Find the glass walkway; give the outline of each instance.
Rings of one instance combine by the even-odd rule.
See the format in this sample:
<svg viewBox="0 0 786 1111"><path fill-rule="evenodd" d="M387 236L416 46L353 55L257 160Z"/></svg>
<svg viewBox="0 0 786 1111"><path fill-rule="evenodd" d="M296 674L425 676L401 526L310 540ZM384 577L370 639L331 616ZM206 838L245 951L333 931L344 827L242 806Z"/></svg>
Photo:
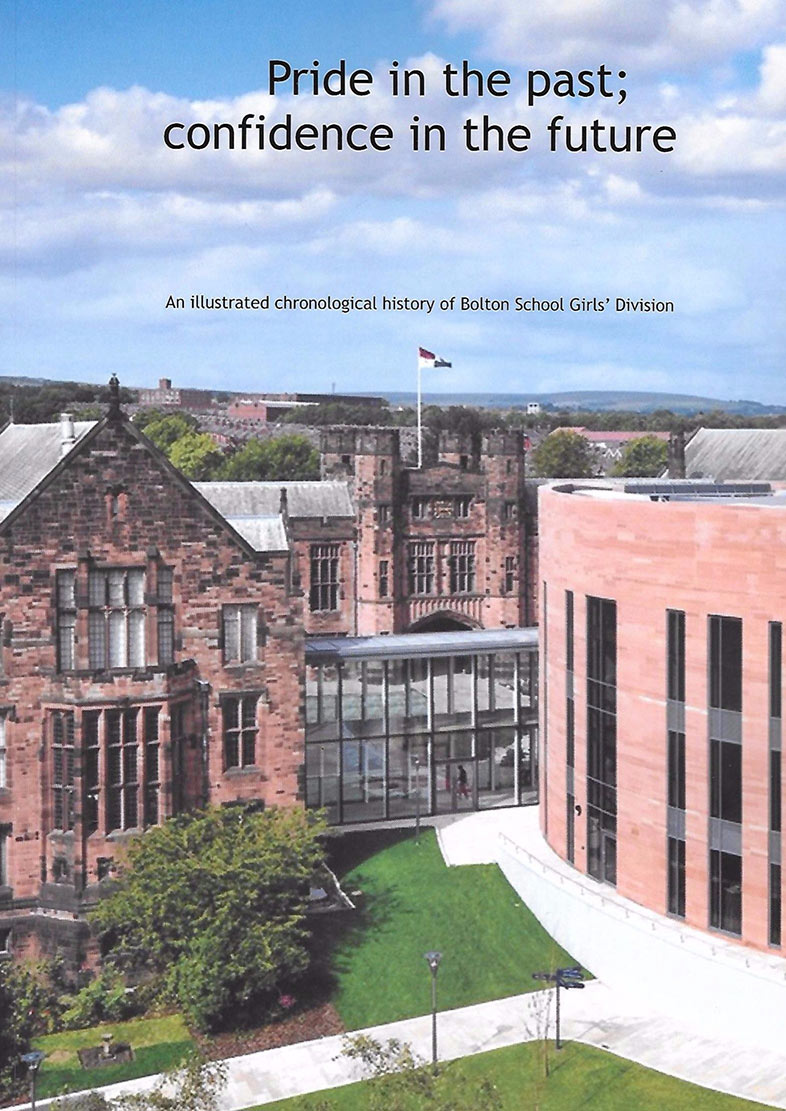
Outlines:
<svg viewBox="0 0 786 1111"><path fill-rule="evenodd" d="M306 805L326 808L330 823L338 824L412 817L534 803L537 799L537 628L411 634L362 638L312 638L306 644Z"/></svg>

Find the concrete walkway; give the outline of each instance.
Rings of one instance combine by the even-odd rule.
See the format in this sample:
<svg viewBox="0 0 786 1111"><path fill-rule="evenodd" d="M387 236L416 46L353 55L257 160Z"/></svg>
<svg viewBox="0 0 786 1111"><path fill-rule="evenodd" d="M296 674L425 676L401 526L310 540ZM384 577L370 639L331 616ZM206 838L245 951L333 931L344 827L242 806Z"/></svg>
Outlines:
<svg viewBox="0 0 786 1111"><path fill-rule="evenodd" d="M786 1110L786 1050L766 1050L719 1036L707 1036L700 1026L678 1014L665 1015L652 1009L645 999L632 997L595 980L580 992L563 993L562 1032L565 1039L580 1041L691 1082ZM343 1037L337 1036L236 1057L227 1062L229 1079L221 1100L221 1111L237 1111L290 1096L340 1086L362 1078L359 1065L341 1056ZM438 1017L439 1057L447 1060L521 1043L538 1036L538 992L440 1013ZM438 830L438 840L449 865L492 862L499 856L500 836L514 836L522 830L522 811L502 810L469 815ZM421 1058L431 1059L431 1018L425 1016L364 1030L379 1040L394 1038L409 1043ZM109 1095L149 1089L157 1078L147 1077L102 1089Z"/></svg>

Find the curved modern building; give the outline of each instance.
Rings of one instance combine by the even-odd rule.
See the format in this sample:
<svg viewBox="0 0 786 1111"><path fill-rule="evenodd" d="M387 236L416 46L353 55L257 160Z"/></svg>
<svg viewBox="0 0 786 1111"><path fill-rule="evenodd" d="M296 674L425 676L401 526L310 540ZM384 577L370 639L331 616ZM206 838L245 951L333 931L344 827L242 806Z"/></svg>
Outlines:
<svg viewBox="0 0 786 1111"><path fill-rule="evenodd" d="M657 483L613 489L563 484L540 490L541 612L541 824L549 845L575 868L649 909L777 954L782 946L782 641L786 607L786 500L765 487Z"/></svg>

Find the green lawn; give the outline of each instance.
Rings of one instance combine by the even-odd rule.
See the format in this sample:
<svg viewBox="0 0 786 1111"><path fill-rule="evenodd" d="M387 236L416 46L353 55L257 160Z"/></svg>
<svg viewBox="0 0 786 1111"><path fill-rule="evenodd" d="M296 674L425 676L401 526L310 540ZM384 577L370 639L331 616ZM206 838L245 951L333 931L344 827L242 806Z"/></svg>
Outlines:
<svg viewBox="0 0 786 1111"><path fill-rule="evenodd" d="M547 1082L542 1081L542 1044L529 1043L464 1058L446 1067L442 1080L447 1092L467 1093L468 1082L486 1077L492 1081L500 1094L505 1111L516 1111L538 1107L542 1111L616 1111L710 1111L754 1111L765 1106L686 1083L616 1057L611 1054L576 1043L569 1044L558 1055L551 1051L552 1072ZM385 1085L385 1080L377 1080L264 1105L254 1111L308 1111L321 1105L337 1111L366 1111L368 1104L368 1083ZM420 1111L420 1107L412 1103L412 1111Z"/></svg>
<svg viewBox="0 0 786 1111"><path fill-rule="evenodd" d="M543 986L530 978L533 972L575 962L552 940L512 889L495 864L449 869L443 862L433 830L427 830L416 845L410 830L405 837L398 831L363 832L335 838L332 846L333 862L347 892L359 887L363 894L359 914L321 920L317 937L323 965L331 979L331 996L348 1030L427 1013L430 1009L430 977L423 953L435 948L444 954L438 975L438 1006L445 1010L537 989Z"/></svg>
<svg viewBox="0 0 786 1111"><path fill-rule="evenodd" d="M116 1024L103 1024L94 1027L49 1035L35 1040L35 1047L44 1051L47 1055L41 1067L37 1087L38 1094L43 1097L81 1089L100 1086L159 1072L180 1062L194 1044L181 1014L134 1020ZM100 1045L103 1033L111 1032L114 1041L131 1043L136 1059L129 1063L88 1070L83 1069L77 1055L77 1049Z"/></svg>

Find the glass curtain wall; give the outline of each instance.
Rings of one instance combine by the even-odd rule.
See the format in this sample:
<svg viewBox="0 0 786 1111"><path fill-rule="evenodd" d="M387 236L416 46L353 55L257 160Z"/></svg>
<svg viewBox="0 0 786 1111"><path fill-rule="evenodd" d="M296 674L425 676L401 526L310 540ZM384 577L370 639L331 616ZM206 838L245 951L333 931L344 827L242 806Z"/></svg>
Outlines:
<svg viewBox="0 0 786 1111"><path fill-rule="evenodd" d="M533 650L394 659L360 658L308 663L306 685L306 802L309 807L326 807L330 822L338 824L516 805L537 802L537 653Z"/></svg>

